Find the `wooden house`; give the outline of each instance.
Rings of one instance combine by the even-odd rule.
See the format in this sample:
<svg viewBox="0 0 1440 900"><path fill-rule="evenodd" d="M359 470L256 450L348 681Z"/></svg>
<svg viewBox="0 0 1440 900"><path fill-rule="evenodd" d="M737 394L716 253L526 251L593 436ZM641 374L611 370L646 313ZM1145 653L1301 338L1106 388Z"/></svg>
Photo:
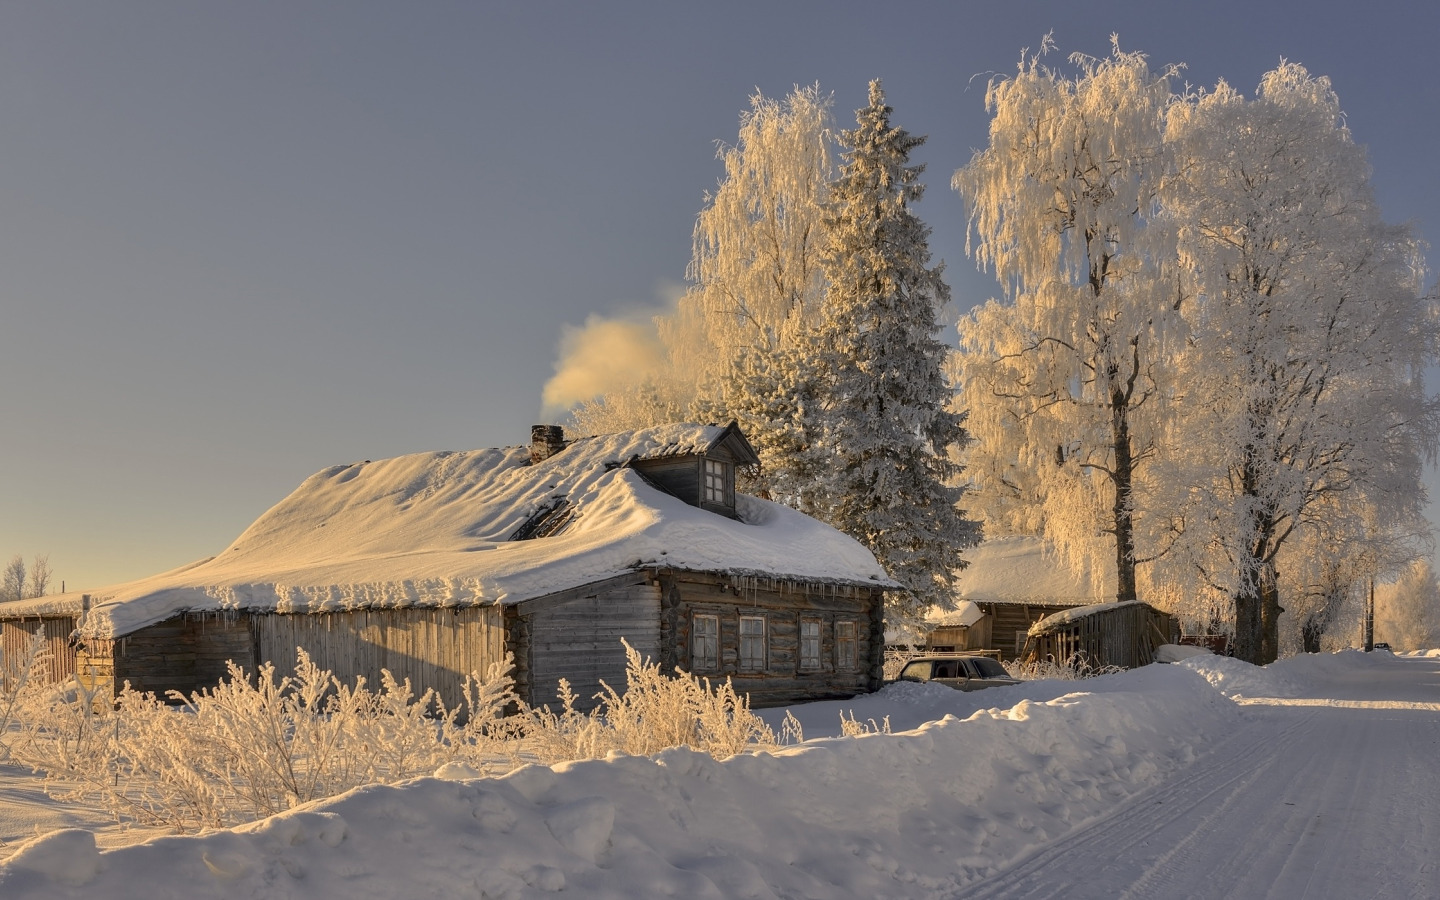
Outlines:
<svg viewBox="0 0 1440 900"><path fill-rule="evenodd" d="M1031 626L1048 616L1080 606L1105 602L1108 585L1103 577L1097 582L1086 573L1074 573L1060 563L1042 538L1023 536L1005 536L987 540L966 555L968 565L959 576L959 590L953 610L932 610L915 634L893 634L892 644L935 652L961 652L982 650L998 654L1001 659L1012 660L1022 657Z"/></svg>
<svg viewBox="0 0 1440 900"><path fill-rule="evenodd" d="M686 424L568 441L555 426L535 426L530 447L424 454L332 467L306 480L216 557L141 581L86 595L65 595L0 605L0 634L7 648L39 624L69 651L57 669L157 693L194 691L218 683L232 661L250 672L271 663L281 675L293 671L298 646L344 681L363 676L373 686L384 668L419 691L434 687L448 705L457 704L465 677L511 657L518 695L530 704L553 703L563 678L587 706L603 682L623 690L625 660L622 638L648 658L712 679L729 679L758 706L853 695L880 686L883 649L883 592L895 588L871 554L851 538L794 510L735 492L735 471L759 461L734 423L728 426Z"/></svg>
<svg viewBox="0 0 1440 900"><path fill-rule="evenodd" d="M1077 664L1096 668L1107 667L1132 668L1153 663L1156 647L1177 643L1180 635L1179 623L1176 618L1143 602L1131 601L1079 607L1059 612L1041 620L1030 628L1023 657L1025 661L1050 661L1065 664Z"/></svg>

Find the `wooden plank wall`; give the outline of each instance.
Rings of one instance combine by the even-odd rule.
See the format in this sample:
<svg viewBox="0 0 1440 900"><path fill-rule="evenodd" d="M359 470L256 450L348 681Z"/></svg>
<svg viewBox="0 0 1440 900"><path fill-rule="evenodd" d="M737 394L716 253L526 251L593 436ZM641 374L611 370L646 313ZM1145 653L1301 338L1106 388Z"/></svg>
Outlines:
<svg viewBox="0 0 1440 900"><path fill-rule="evenodd" d="M719 671L694 673L717 682L730 678L737 691L749 695L752 706L763 707L816 699L847 697L879 688L883 677L883 596L879 590L785 581L751 580L690 573L662 574L662 668L694 671L691 658L691 624L695 615L715 615L720 626ZM762 673L739 670L739 620L741 616L762 616L766 619L767 665ZM799 670L799 625L802 617L821 620L821 667L812 671ZM856 666L851 671L836 671L835 621L853 621L856 627Z"/></svg>
<svg viewBox="0 0 1440 900"><path fill-rule="evenodd" d="M37 631L42 632L46 653L46 660L41 670L33 673L31 678L39 678L49 682L65 680L75 673L75 649L70 640L76 624L75 617L56 616L0 621L0 655L3 655L4 669L0 669L0 675L15 674L14 669L20 665L28 653L33 637Z"/></svg>
<svg viewBox="0 0 1440 900"><path fill-rule="evenodd" d="M1073 608L1075 604L1037 604L1001 602L979 602L979 606L990 618L990 631L985 648L1000 650L1002 660L1013 660L1022 656L1024 645L1024 635L1034 623L1051 614ZM1015 646L1018 634L1021 647Z"/></svg>
<svg viewBox="0 0 1440 900"><path fill-rule="evenodd" d="M493 606L447 608L364 609L345 612L309 614L256 614L253 619L254 659L273 662L278 676L292 675L298 660L296 648L304 648L314 662L348 684L363 676L370 690L379 689L382 668L400 682L408 678L416 696L433 687L449 709L462 702L464 680L473 672L484 678L489 666L504 656L504 630L500 608Z"/></svg>
<svg viewBox="0 0 1440 900"><path fill-rule="evenodd" d="M626 658L622 637L644 657L655 661L660 655L660 587L641 575L632 583L606 586L574 596L545 598L517 605L515 621L511 628L518 660L523 652L526 675L523 686L517 682L517 693L531 705L558 708L559 679L565 678L577 696L576 709L589 710L597 705L595 697L602 689L601 680L622 694L626 687Z"/></svg>
<svg viewBox="0 0 1440 900"><path fill-rule="evenodd" d="M1172 616L1142 603L1087 615L1032 638L1028 658L1065 663L1079 654L1093 667L1112 666L1132 668L1153 663L1155 648L1164 643L1174 643L1178 637L1178 621Z"/></svg>

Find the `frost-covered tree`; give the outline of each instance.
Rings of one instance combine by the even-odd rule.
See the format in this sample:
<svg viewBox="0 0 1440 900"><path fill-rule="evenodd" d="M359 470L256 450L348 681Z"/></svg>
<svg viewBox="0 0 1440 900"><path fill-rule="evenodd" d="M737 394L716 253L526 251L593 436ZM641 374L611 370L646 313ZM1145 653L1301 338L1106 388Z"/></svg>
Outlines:
<svg viewBox="0 0 1440 900"><path fill-rule="evenodd" d="M770 400L746 393L762 387L752 379L756 365L741 365L741 358L776 357L759 364L771 382L786 375L778 360L816 318L825 290L818 258L823 241L822 209L832 171L831 97L815 86L796 89L781 101L755 94L741 120L737 143L719 148L724 175L697 218L687 276L692 285L671 314L656 317L655 323L667 357L661 372L649 379L582 405L573 415L581 432L599 433L686 419L725 421L735 417L758 448L764 471L782 475L789 458L776 453L767 434L772 422L759 413Z"/></svg>
<svg viewBox="0 0 1440 900"><path fill-rule="evenodd" d="M1377 514L1380 533L1415 520L1424 497L1420 463L1437 445L1436 409L1420 383L1423 366L1435 356L1435 319L1419 292L1422 267L1417 243L1407 229L1384 224L1370 190L1365 152L1351 140L1330 82L1284 62L1265 76L1254 100L1246 100L1222 82L1215 91L1177 103L1168 116L1167 139L1178 165L1166 188L1165 205L1178 228L1180 257L1189 295L1190 348L1183 358L1187 462L1193 481L1187 527L1199 550L1195 565L1234 601L1237 656L1260 664L1274 660L1279 650L1280 582L1277 564L1286 545L1338 515Z"/></svg>
<svg viewBox="0 0 1440 900"><path fill-rule="evenodd" d="M819 257L824 242L822 212L832 172L831 98L816 86L797 88L781 102L755 93L749 111L743 115L737 144L719 150L726 174L697 218L687 276L693 286L680 302L676 314L657 323L679 369L694 376L700 390L717 390L715 383L732 373L741 350L773 351L787 344L793 332L816 316L825 292Z"/></svg>
<svg viewBox="0 0 1440 900"><path fill-rule="evenodd" d="M809 370L823 374L819 392L825 475L817 487L816 513L866 545L910 594L893 598L891 612L904 618L931 604L949 605L954 574L964 565L960 551L979 542L979 528L957 506L962 490L954 484L959 473L947 452L967 440L960 417L946 407L953 391L942 370L948 349L937 339L939 310L950 300L941 265L931 265L927 228L909 208L922 197L921 166L909 164L909 155L923 140L892 124L879 80L870 83L868 105L857 111L857 127L842 135L844 160L827 204L827 244L822 265L828 286L823 313L810 343L816 361Z"/></svg>
<svg viewBox="0 0 1440 900"><path fill-rule="evenodd" d="M1039 64L1050 47L1048 35L1040 55L1023 57L1016 75L990 81L985 100L992 117L988 143L952 179L969 212L973 251L982 267L993 268L1006 296L979 307L960 324L959 380L975 448L966 456L988 520L1004 529L1045 534L1075 568L1103 553L1116 561L1117 600L1136 600L1136 564L1165 548L1172 525L1170 517L1146 507L1146 468L1160 452L1169 409L1168 373L1179 299L1167 262L1173 262L1173 234L1160 214L1158 196L1165 171L1163 128L1173 70L1151 71L1143 55L1115 49L1106 60L1072 55L1073 75Z"/></svg>
<svg viewBox="0 0 1440 900"><path fill-rule="evenodd" d="M1376 613L1376 634L1396 648L1409 650L1432 649L1440 647L1440 584L1429 560L1421 559L1414 563L1394 585L1377 592Z"/></svg>
<svg viewBox="0 0 1440 900"><path fill-rule="evenodd" d="M26 591L26 596L34 598L42 597L47 594L51 577L51 572L48 560L48 554L34 556L30 569Z"/></svg>
<svg viewBox="0 0 1440 900"><path fill-rule="evenodd" d="M0 576L0 600L16 600L23 599L26 595L25 590L27 585L25 561L22 555L16 554L5 567Z"/></svg>

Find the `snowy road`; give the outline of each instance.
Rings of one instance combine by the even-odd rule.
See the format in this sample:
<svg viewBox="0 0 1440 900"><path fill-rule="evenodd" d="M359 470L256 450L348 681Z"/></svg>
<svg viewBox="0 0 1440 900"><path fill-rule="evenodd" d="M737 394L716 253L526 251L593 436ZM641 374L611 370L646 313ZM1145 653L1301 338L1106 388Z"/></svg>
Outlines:
<svg viewBox="0 0 1440 900"><path fill-rule="evenodd" d="M1224 740L1177 777L1137 795L1112 812L1027 856L1015 865L962 892L965 898L1286 898L1440 898L1440 865L1434 853L1440 845L1440 659L1415 659L1382 671L1312 683L1304 698L1246 700L1248 725Z"/></svg>

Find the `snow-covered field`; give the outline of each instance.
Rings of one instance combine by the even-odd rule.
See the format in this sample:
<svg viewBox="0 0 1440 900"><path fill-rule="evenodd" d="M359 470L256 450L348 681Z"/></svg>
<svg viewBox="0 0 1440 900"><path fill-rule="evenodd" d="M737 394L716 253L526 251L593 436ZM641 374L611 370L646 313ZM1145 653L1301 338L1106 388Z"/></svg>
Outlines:
<svg viewBox="0 0 1440 900"><path fill-rule="evenodd" d="M718 760L687 750L526 769L488 780L456 767L399 786L363 788L247 826L193 837L164 837L100 852L93 829L60 830L16 846L36 823L89 825L82 815L49 805L12 776L0 792L0 824L9 858L0 868L0 895L7 899L76 897L512 898L537 896L747 898L1002 897L1440 897L1440 792L1435 749L1440 740L1440 656L1345 653L1287 660L1262 670L1224 659L1204 658L1078 682L1038 682L968 694L930 685L895 685L869 698L792 708L808 740L795 748ZM841 712L889 726L892 733L839 738ZM101 829L102 845L125 839Z"/></svg>

